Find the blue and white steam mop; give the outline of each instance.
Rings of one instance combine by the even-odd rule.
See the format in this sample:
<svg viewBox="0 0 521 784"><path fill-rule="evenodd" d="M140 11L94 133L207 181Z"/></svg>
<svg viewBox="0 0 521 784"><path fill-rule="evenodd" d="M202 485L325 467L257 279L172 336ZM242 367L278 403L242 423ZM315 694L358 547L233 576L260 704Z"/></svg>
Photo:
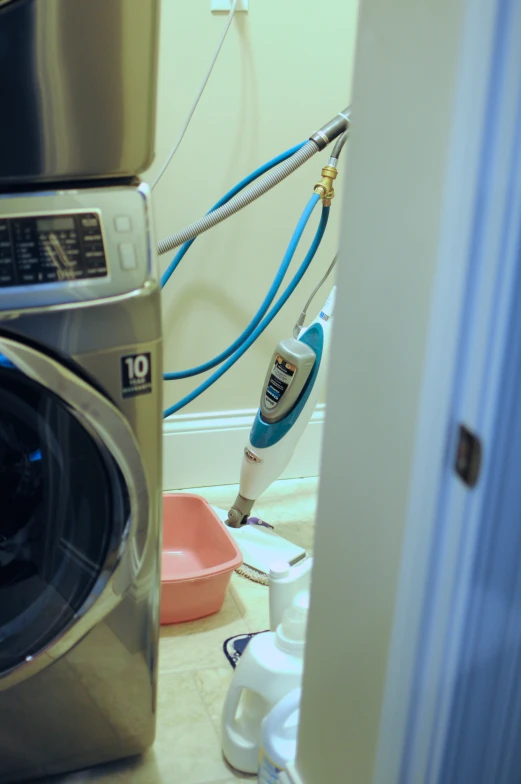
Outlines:
<svg viewBox="0 0 521 784"><path fill-rule="evenodd" d="M292 565L305 557L306 552L266 528L246 524L254 503L285 470L316 406L322 378L326 372L336 288L334 287L321 311L307 328L301 328L298 337L282 340L275 349L262 390L261 401L242 459L239 492L225 521L241 550L246 565L262 573L269 573L271 563L282 560Z"/></svg>

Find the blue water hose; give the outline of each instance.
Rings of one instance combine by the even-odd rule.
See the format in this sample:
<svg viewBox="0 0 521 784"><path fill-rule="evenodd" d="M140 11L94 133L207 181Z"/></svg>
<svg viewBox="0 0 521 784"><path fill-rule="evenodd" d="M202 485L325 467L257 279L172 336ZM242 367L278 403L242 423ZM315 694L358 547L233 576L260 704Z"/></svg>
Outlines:
<svg viewBox="0 0 521 784"><path fill-rule="evenodd" d="M325 232L329 216L330 207L323 207L321 219L313 241L305 258L293 278L275 304L238 350L233 353L222 366L199 386L181 400L164 411L163 416L165 418L177 412L194 400L218 380L240 359L276 316L287 301L305 274L319 247Z"/></svg>
<svg viewBox="0 0 521 784"><path fill-rule="evenodd" d="M302 148L308 141L299 144L285 151L257 169L241 181L229 191L210 209L208 214L221 207L254 181L280 163L288 159ZM196 238L195 238L183 244L174 258L161 277L161 289L165 286L173 273L177 268Z"/></svg>
<svg viewBox="0 0 521 784"><path fill-rule="evenodd" d="M276 275L260 307L252 320L238 338L226 349L218 355L203 364L187 370L164 373L164 380L178 380L194 376L210 370L220 364L234 353L253 332L264 316L273 302L291 263L303 233L311 215L320 197L314 193L301 216Z"/></svg>

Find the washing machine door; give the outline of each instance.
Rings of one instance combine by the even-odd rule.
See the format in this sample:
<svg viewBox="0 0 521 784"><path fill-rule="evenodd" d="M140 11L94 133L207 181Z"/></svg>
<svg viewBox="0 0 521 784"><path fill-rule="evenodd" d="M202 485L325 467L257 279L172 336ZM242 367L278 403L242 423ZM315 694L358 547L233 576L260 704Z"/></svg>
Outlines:
<svg viewBox="0 0 521 784"><path fill-rule="evenodd" d="M60 657L118 602L139 568L146 541L147 507L146 483L135 438L122 415L103 393L68 367L34 348L0 336L0 690L25 678Z"/></svg>

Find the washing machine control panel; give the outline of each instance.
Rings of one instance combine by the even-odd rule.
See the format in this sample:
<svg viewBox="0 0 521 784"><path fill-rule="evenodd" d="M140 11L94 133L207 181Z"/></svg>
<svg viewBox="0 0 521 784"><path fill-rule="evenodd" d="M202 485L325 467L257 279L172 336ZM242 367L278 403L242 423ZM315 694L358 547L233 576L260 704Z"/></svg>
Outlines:
<svg viewBox="0 0 521 784"><path fill-rule="evenodd" d="M150 220L150 192L145 184L92 187L66 190L0 194L0 320L22 310L46 308L55 305L74 305L135 293L158 281L156 246Z"/></svg>
<svg viewBox="0 0 521 784"><path fill-rule="evenodd" d="M60 214L46 213L37 216L0 218L0 283L1 287L68 281L102 277L108 274L107 263L103 240L101 216L99 212L86 211L79 213L64 213Z"/></svg>

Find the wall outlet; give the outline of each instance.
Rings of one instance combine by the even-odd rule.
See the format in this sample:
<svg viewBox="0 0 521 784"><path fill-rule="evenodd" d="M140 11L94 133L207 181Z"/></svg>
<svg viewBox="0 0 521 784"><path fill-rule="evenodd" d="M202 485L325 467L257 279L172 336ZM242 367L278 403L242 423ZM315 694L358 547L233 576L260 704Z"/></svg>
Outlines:
<svg viewBox="0 0 521 784"><path fill-rule="evenodd" d="M232 4L231 0L211 0L211 12L229 12ZM248 12L249 0L237 0L236 12Z"/></svg>

